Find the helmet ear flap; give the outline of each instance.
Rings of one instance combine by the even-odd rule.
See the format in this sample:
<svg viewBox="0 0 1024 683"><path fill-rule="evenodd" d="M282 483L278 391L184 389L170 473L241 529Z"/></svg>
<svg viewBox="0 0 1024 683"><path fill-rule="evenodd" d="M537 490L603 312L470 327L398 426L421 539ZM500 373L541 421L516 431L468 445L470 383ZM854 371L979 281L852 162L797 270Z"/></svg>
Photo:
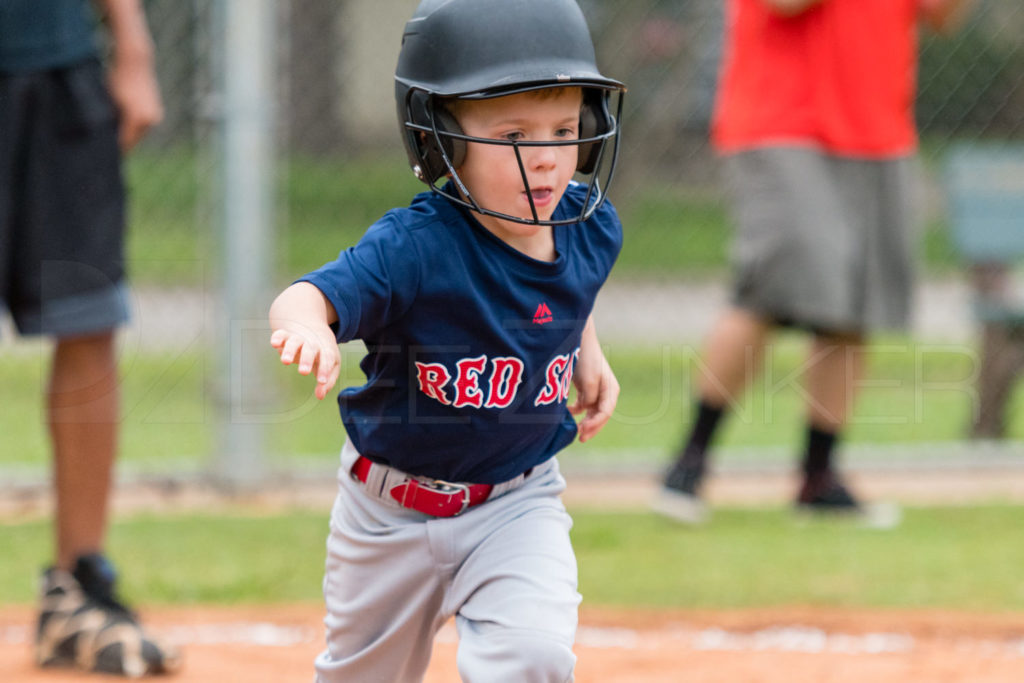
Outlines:
<svg viewBox="0 0 1024 683"><path fill-rule="evenodd" d="M443 106L432 101L426 93L414 91L410 94L410 111L413 122L426 128L436 127L437 136L432 132L422 132L415 133L423 180L431 185L450 171L444 161L446 155L454 169L461 166L465 158L466 144L464 140L452 137L445 133L463 134L462 130L454 116Z"/></svg>
<svg viewBox="0 0 1024 683"><path fill-rule="evenodd" d="M579 138L584 139L606 134L613 129L614 121L608 109L608 98L605 92L593 89L585 89L580 113L579 128ZM585 143L578 146L578 156L577 171L586 174L594 173L603 144L599 143Z"/></svg>
<svg viewBox="0 0 1024 683"><path fill-rule="evenodd" d="M453 114L446 108L442 106L434 107L434 116L436 127L441 136L442 145L453 167L457 169L464 163L466 152L466 141L443 133L452 133L456 135L463 135L464 133Z"/></svg>

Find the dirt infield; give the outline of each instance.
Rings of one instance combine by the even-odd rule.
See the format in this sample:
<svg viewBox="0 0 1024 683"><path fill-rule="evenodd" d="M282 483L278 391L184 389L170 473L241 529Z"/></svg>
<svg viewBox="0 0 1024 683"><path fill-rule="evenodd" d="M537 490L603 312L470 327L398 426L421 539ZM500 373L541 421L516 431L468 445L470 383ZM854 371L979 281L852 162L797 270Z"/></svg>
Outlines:
<svg viewBox="0 0 1024 683"><path fill-rule="evenodd" d="M703 612L583 609L576 650L578 683L864 683L906 683L1017 683L1024 677L1024 615L990 615L959 613L788 608L784 609ZM320 605L260 607L148 609L144 615L154 631L181 644L186 662L181 673L167 680L183 683L269 683L310 682L313 659L321 647ZM102 679L55 671L39 671L32 666L29 643L32 614L26 607L0 610L0 679L6 683L68 683ZM456 644L454 629L449 625L438 637L426 683L448 683L459 680L454 663Z"/></svg>

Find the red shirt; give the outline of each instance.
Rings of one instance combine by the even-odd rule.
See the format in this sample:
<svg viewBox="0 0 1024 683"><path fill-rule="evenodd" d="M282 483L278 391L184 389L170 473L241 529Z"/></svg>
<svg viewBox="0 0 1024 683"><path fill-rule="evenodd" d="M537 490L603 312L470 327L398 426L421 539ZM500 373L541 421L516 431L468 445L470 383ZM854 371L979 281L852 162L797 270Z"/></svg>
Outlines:
<svg viewBox="0 0 1024 683"><path fill-rule="evenodd" d="M719 151L732 152L751 147L782 144L814 145L842 155L880 158L904 155L913 151L917 141L912 109L916 86L918 0L826 0L796 16L785 17L772 11L762 0L728 0L727 41L711 136Z"/></svg>

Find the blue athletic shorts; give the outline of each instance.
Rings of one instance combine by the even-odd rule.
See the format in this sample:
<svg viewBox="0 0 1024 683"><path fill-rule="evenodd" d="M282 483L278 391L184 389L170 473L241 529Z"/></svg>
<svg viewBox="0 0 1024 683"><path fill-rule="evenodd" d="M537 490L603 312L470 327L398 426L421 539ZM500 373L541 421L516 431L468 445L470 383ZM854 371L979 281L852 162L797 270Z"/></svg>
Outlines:
<svg viewBox="0 0 1024 683"><path fill-rule="evenodd" d="M94 60L68 68L0 75L0 306L8 308L20 333L76 336L114 329L128 320L127 292L124 283L124 250L125 198L117 136L117 111L105 87L103 68Z"/></svg>

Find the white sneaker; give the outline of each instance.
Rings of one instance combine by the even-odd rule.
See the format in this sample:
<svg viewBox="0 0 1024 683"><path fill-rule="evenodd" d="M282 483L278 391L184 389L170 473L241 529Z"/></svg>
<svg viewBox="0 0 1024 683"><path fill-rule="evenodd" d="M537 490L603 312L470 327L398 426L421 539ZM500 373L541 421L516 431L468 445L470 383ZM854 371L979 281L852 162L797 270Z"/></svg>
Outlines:
<svg viewBox="0 0 1024 683"><path fill-rule="evenodd" d="M894 502L882 501L863 503L863 514L862 525L868 528L884 530L892 529L898 526L902 520L902 510L900 506Z"/></svg>
<svg viewBox="0 0 1024 683"><path fill-rule="evenodd" d="M802 521L826 520L845 521L866 528L880 530L888 530L898 527L902 520L902 509L898 504L884 501L880 502L859 503L856 507L844 509L823 509L805 505L798 505L796 511L798 518Z"/></svg>
<svg viewBox="0 0 1024 683"><path fill-rule="evenodd" d="M652 510L675 521L685 524L694 526L706 523L709 517L709 512L705 503L698 496L662 486L650 506Z"/></svg>

